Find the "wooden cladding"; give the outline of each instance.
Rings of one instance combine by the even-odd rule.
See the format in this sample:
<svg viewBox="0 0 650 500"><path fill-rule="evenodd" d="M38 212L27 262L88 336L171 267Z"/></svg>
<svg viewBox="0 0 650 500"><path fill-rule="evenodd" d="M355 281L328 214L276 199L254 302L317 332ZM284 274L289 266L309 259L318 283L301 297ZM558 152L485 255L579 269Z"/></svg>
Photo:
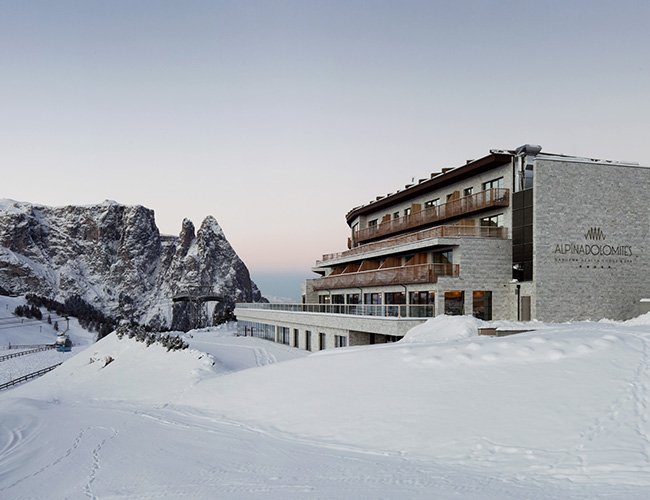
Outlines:
<svg viewBox="0 0 650 500"><path fill-rule="evenodd" d="M489 208L509 205L509 190L504 188L494 188L461 198L458 191L454 192L448 202L421 210L413 211L407 216L396 219L389 220L385 217L380 224L357 231L354 240L358 243L375 239L395 233L402 232L425 225L475 212ZM420 205L413 203L412 208Z"/></svg>
<svg viewBox="0 0 650 500"><path fill-rule="evenodd" d="M486 227L459 223L458 225L450 226L440 226L391 238L365 244L354 248L347 251L323 255L323 258L321 262L356 255L361 255L368 252L388 248L432 238L453 237L472 237L495 238L508 239L508 230L504 227L494 227L490 226Z"/></svg>
<svg viewBox="0 0 650 500"><path fill-rule="evenodd" d="M343 274L310 280L314 290L320 290L361 287L421 283L436 283L438 276L459 276L459 266L452 264L424 264L422 265L413 265L368 271L351 274Z"/></svg>

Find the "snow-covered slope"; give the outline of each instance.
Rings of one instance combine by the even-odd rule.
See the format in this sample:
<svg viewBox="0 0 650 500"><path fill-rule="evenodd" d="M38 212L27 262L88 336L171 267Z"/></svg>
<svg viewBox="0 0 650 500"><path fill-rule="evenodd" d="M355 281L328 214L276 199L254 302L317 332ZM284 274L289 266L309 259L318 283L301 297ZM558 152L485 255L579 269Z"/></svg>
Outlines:
<svg viewBox="0 0 650 500"><path fill-rule="evenodd" d="M259 301L262 295L250 278L247 268L230 245L216 220L209 215L196 233L192 221L184 220L179 237L161 236L156 226L153 211L141 206L125 206L111 201L89 206L52 207L0 199L0 287L15 294L33 293L61 301L70 296L77 295L104 313L117 318L135 319L140 322L157 326L172 326L172 297L179 291L191 286L209 286L215 294L223 296L222 309L238 300ZM185 328L184 315L177 307L175 328Z"/></svg>
<svg viewBox="0 0 650 500"><path fill-rule="evenodd" d="M212 352L210 357L196 351L170 352L110 336L40 379L0 395L0 496L11 498L159 498L380 498L495 499L544 498L583 499L603 498L646 499L650 476L650 315L625 323L535 324L539 330L502 338L478 337L476 319L445 316L433 319L398 343L323 351L305 357L300 351L254 338L232 337L226 330L194 332L185 338ZM302 354L293 359L275 364L293 352ZM115 360L104 366L106 355Z"/></svg>

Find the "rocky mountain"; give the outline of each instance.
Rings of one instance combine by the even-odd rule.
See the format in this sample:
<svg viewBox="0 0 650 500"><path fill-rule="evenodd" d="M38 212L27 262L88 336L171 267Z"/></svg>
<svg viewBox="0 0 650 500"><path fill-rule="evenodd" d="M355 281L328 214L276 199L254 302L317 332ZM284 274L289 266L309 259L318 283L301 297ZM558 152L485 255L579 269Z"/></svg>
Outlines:
<svg viewBox="0 0 650 500"><path fill-rule="evenodd" d="M126 206L110 201L90 206L52 207L0 199L0 287L15 294L32 293L60 301L73 296L79 297L102 312L115 318L129 319L158 328L186 329L194 325L208 325L224 315L237 301L254 302L263 300L245 265L232 248L214 217L208 215L197 232L191 221L184 219L179 237L161 235L155 223L153 210L140 206ZM220 297L219 301L200 302L194 301L172 302L174 297L194 297L198 295Z"/></svg>

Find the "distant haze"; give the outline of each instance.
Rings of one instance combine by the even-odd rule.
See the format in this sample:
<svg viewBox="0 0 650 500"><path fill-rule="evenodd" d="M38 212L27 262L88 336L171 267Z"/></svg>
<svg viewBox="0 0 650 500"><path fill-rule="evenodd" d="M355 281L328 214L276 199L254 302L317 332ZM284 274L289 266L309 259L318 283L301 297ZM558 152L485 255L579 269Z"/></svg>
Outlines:
<svg viewBox="0 0 650 500"><path fill-rule="evenodd" d="M291 302L296 303L301 302L301 283L307 279L319 277L315 273L307 271L303 273L299 272L285 272L281 271L271 272L256 272L251 274L253 281L257 284L261 291L263 296L265 296L274 302L271 298L283 298L290 299Z"/></svg>

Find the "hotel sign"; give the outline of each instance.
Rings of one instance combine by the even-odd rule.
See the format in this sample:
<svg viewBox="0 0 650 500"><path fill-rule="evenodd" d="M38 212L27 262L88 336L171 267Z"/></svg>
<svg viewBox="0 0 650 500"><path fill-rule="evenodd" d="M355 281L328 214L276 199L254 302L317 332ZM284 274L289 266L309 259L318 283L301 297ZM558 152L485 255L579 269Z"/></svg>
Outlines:
<svg viewBox="0 0 650 500"><path fill-rule="evenodd" d="M590 227L584 234L584 238L587 242L567 242L555 244L554 253L557 261L586 262L604 262L608 263L617 262L631 262L630 258L635 256L631 245L624 245L617 242L607 242L607 236L600 227ZM607 259L601 259L601 257L607 257Z"/></svg>

